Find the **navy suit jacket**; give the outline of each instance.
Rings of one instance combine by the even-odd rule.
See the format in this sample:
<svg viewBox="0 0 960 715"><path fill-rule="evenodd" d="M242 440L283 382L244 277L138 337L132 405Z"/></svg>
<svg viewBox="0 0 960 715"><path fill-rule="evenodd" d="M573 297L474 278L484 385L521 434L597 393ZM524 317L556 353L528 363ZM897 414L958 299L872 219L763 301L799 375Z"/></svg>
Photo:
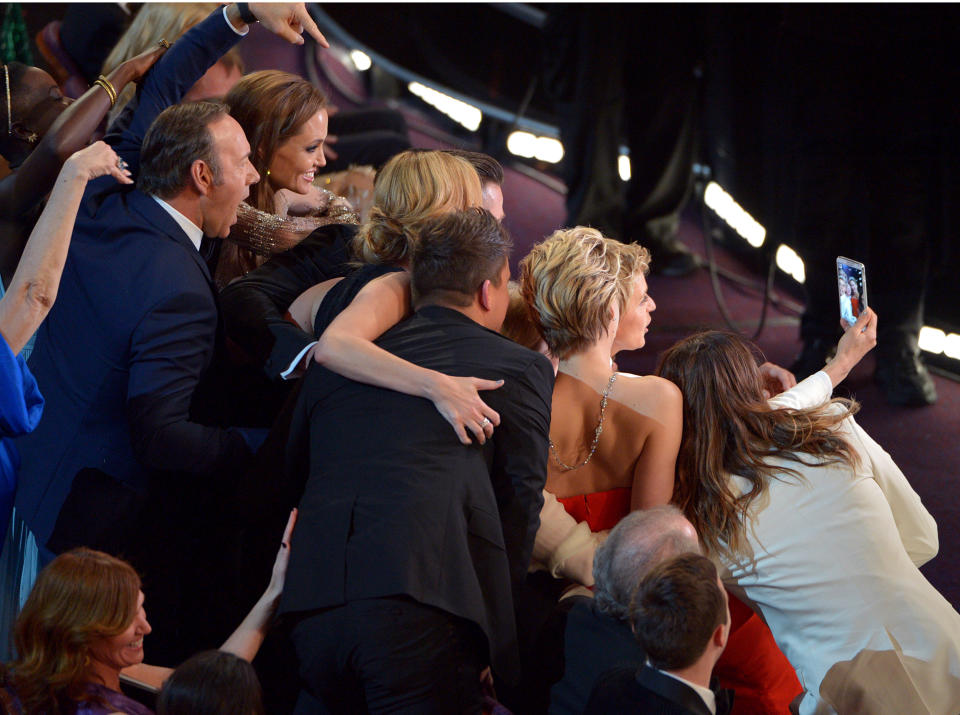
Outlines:
<svg viewBox="0 0 960 715"><path fill-rule="evenodd" d="M158 470L183 470L200 474L236 462L248 453L243 434L189 422L193 391L212 358L218 322L215 294L208 270L194 245L171 216L151 197L104 176L89 184L81 203L56 303L41 329L29 364L47 400L47 411L37 430L21 443L22 469L15 506L42 545L47 543L56 524L90 546L97 543L94 526L124 516L113 512L126 500L95 502L69 510L73 524L56 523L78 473L99 475L92 481L117 485L120 493L143 494L150 474ZM137 177L142 139L157 113L180 99L187 89L239 39L218 10L176 42L143 81L136 110L123 133L110 141Z"/></svg>
<svg viewBox="0 0 960 715"><path fill-rule="evenodd" d="M429 400L350 381L314 364L306 375L291 430L291 454L287 463L297 468L304 430L309 437L309 475L303 495L280 612L305 612L360 599L404 595L478 624L488 638L492 665L503 678L515 679L519 661L512 590L524 579L530 561L545 481L553 371L547 359L485 328L453 309L428 305L378 339L382 348L412 362L447 374L506 380L500 389L483 392L483 399L500 414L501 422L485 445L463 445Z"/></svg>

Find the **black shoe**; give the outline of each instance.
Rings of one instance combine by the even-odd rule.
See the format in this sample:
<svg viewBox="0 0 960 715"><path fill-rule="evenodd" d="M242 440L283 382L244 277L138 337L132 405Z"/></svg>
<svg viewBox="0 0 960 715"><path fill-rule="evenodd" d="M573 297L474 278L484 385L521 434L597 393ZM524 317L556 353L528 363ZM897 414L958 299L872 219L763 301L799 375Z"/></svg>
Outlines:
<svg viewBox="0 0 960 715"><path fill-rule="evenodd" d="M801 351L789 369L799 381L823 369L827 361L833 357L836 351L836 341L825 338L815 338L805 342Z"/></svg>
<svg viewBox="0 0 960 715"><path fill-rule="evenodd" d="M892 353L877 355L877 366L873 377L884 395L887 402L892 405L921 407L934 404L938 398L933 381L920 359L918 348L905 347Z"/></svg>
<svg viewBox="0 0 960 715"><path fill-rule="evenodd" d="M651 252L651 270L654 274L672 277L678 277L690 274L702 265L700 259L695 255L680 241L675 237L656 241L651 241L643 244Z"/></svg>

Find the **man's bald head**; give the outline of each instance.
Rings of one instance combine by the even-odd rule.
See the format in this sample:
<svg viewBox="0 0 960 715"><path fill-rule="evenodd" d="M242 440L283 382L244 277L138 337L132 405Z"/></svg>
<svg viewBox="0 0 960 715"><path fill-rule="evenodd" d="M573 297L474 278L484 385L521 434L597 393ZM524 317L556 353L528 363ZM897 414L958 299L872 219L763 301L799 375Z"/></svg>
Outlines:
<svg viewBox="0 0 960 715"><path fill-rule="evenodd" d="M638 583L652 569L667 560L685 553L702 553L695 529L676 507L668 505L631 512L611 531L606 541L597 551L594 559L595 599L597 607L601 612L624 621L628 620L631 599Z"/></svg>

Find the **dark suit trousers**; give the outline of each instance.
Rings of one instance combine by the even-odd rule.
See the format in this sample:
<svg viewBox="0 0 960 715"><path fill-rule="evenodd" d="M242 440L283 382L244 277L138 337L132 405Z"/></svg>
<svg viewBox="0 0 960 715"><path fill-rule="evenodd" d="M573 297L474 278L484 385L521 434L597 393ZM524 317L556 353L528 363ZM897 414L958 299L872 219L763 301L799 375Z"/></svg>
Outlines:
<svg viewBox="0 0 960 715"><path fill-rule="evenodd" d="M301 621L293 628L292 637L300 664L300 674L308 690L323 703L328 713L399 713L439 715L481 712L480 673L485 664L485 640L479 628L473 623L405 597L358 600L339 607L324 610Z"/></svg>

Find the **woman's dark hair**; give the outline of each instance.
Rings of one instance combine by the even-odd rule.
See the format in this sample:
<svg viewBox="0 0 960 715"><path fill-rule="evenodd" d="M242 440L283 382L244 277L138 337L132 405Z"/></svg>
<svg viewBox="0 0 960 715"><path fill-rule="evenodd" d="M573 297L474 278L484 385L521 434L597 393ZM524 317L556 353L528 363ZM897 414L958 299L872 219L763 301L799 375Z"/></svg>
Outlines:
<svg viewBox="0 0 960 715"><path fill-rule="evenodd" d="M211 649L194 655L178 667L166 682L158 697L156 710L158 715L264 715L261 687L252 664L230 653Z"/></svg>
<svg viewBox="0 0 960 715"><path fill-rule="evenodd" d="M787 474L800 478L798 471L771 462L784 460L812 466L842 462L852 466L858 461L855 451L834 428L860 408L855 402L839 399L811 409L771 409L765 401L755 346L737 334L707 330L679 341L662 355L656 374L674 382L682 391L684 429L677 461L677 472L673 500L696 529L706 550L713 553L739 554L743 552L745 525L750 504L767 489L769 481ZM730 475L742 477L751 484L750 490L738 496L731 490Z"/></svg>

